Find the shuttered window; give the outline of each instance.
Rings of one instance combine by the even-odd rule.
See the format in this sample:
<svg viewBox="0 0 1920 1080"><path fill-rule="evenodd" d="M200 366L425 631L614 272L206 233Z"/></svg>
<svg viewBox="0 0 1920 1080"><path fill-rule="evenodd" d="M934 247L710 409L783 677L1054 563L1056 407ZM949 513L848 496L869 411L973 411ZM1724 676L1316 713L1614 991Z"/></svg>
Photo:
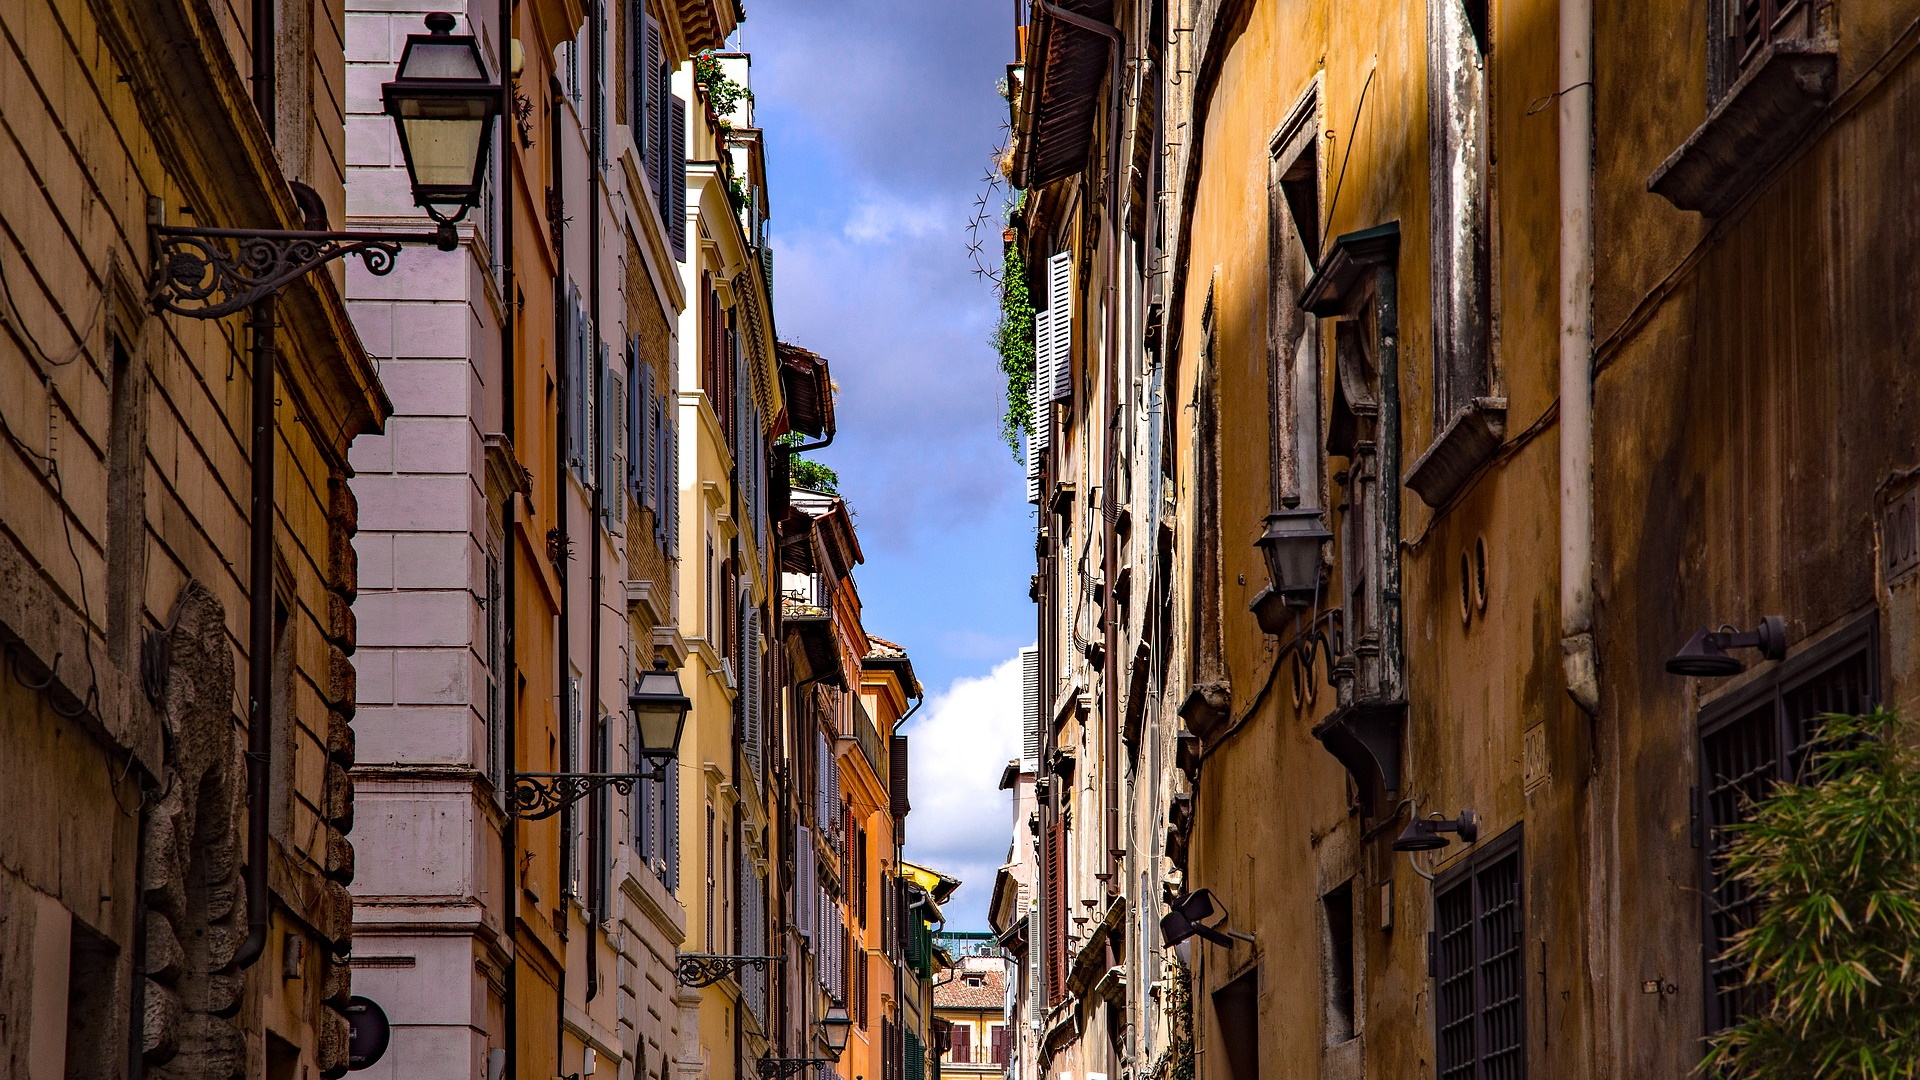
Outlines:
<svg viewBox="0 0 1920 1080"><path fill-rule="evenodd" d="M950 1050L949 1059L953 1064L972 1064L971 1028L963 1023L955 1023L950 1030L949 1041Z"/></svg>
<svg viewBox="0 0 1920 1080"><path fill-rule="evenodd" d="M1065 829L1057 813L1045 826L1042 874L1043 880L1042 895L1046 902L1045 929L1048 937L1045 945L1047 1002L1050 1006L1064 1000L1068 958L1068 944L1065 931L1068 915L1067 861Z"/></svg>
<svg viewBox="0 0 1920 1080"><path fill-rule="evenodd" d="M909 813L911 806L909 795L909 737L904 735L893 735L890 741L889 764L889 789L890 811L896 820L903 820Z"/></svg>
<svg viewBox="0 0 1920 1080"><path fill-rule="evenodd" d="M670 245L676 260L685 261L687 254L686 209L686 159L687 106L684 100L674 95L668 102L668 124L666 130L665 183L668 194L666 205L666 228Z"/></svg>
<svg viewBox="0 0 1920 1080"><path fill-rule="evenodd" d="M1010 1064L1008 1033L1008 1028L1003 1025L995 1024L990 1027L991 1053L990 1063L1004 1067Z"/></svg>
<svg viewBox="0 0 1920 1080"><path fill-rule="evenodd" d="M1720 0L1725 22L1724 51L1726 62L1725 82L1730 86L1758 59L1767 46L1775 41L1807 38L1810 33L1810 4L1805 0Z"/></svg>
<svg viewBox="0 0 1920 1080"><path fill-rule="evenodd" d="M1020 768L1022 772L1037 772L1042 744L1042 716L1040 655L1037 647L1027 647L1020 650L1022 673L1023 745Z"/></svg>
<svg viewBox="0 0 1920 1080"><path fill-rule="evenodd" d="M1712 703L1701 715L1699 756L1701 775L1696 808L1704 835L1695 838L1702 848L1704 954L1708 1031L1720 1030L1759 1010L1766 1002L1765 988L1746 985L1746 967L1723 955L1736 934L1753 923L1760 899L1748 884L1724 874L1724 861L1737 825L1750 817L1752 802L1765 797L1777 783L1803 778L1809 748L1818 733L1818 717L1833 713L1856 714L1869 711L1879 699L1875 622L1871 616L1835 633L1804 652L1785 661L1733 697Z"/></svg>
<svg viewBox="0 0 1920 1080"><path fill-rule="evenodd" d="M1436 889L1433 941L1438 1077L1442 1080L1525 1080L1524 916L1520 835L1517 828L1466 858L1466 862L1439 879Z"/></svg>

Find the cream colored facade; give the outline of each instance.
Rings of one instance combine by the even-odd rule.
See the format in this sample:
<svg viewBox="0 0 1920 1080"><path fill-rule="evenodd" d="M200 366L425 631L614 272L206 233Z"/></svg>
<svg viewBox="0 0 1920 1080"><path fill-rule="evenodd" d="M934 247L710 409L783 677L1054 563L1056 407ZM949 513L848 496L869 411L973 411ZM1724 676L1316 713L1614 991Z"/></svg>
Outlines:
<svg viewBox="0 0 1920 1080"><path fill-rule="evenodd" d="M345 312L339 265L289 286L262 332L280 350L272 416L250 415L257 356L245 315L216 321L156 313L147 290L157 253L148 224L300 228L296 183L310 196L304 212L342 215L343 55L339 4L316 3L272 32L276 47L253 50L261 6L161 2L62 4L29 2L0 7L0 176L0 523L0 756L9 774L0 807L0 1074L27 1080L340 1076L345 1071L353 880L354 628L356 502L347 486L349 441L385 422L389 403ZM251 428L258 421L276 438L275 499L258 514L249 507ZM273 591L270 656L251 646L255 570ZM264 800L247 798L251 733L264 734ZM251 564L251 525L269 530L271 568ZM255 665L271 665L271 698L255 702L247 687ZM246 854L264 831L265 865Z"/></svg>

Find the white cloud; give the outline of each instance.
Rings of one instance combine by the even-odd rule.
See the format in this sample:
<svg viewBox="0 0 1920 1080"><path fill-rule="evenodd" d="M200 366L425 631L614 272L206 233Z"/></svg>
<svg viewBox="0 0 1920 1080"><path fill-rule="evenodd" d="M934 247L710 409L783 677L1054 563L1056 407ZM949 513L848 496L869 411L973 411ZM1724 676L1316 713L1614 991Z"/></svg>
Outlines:
<svg viewBox="0 0 1920 1080"><path fill-rule="evenodd" d="M842 232L849 241L865 244L882 244L905 238L917 239L947 230L954 220L965 220L951 208L930 201L915 203L888 197L865 199L851 208Z"/></svg>
<svg viewBox="0 0 1920 1080"><path fill-rule="evenodd" d="M983 677L961 677L928 700L922 715L909 722L911 812L906 823L906 858L958 878L964 883L944 909L951 929L984 930L995 873L1006 857L1012 833L1010 794L997 789L1006 763L1018 756L1021 736L1021 667L1018 652Z"/></svg>

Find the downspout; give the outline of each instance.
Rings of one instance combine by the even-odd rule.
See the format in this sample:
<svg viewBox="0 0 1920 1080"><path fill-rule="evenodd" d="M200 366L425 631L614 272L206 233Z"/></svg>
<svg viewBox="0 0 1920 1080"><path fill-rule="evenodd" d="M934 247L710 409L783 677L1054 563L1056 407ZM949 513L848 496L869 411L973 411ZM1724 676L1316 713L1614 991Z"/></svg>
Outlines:
<svg viewBox="0 0 1920 1080"><path fill-rule="evenodd" d="M245 970L264 952L269 922L268 846L270 788L273 607L274 478L276 442L276 299L270 294L252 305L251 497L249 543L249 714L246 758L248 795L247 908L248 933L227 968L231 971ZM253 102L270 139L274 135L277 73L275 69L274 0L252 0Z"/></svg>
<svg viewBox="0 0 1920 1080"><path fill-rule="evenodd" d="M566 747L575 736L570 713L565 707L570 668L569 505L567 441L571 433L569 414L573 387L566 363L559 363L557 377L559 393L554 454L555 481L552 500L555 523L560 609L557 630L558 669L554 672L560 694L561 746ZM549 221L556 266L553 289L556 356L563 356L567 341L565 230L556 216ZM551 198L564 199L564 153L558 133L565 95L557 77L549 77L549 143ZM566 969L563 963L558 972L555 1001L554 1073L562 1074L564 1058ZM569 866L574 846L573 812L568 810L561 813L561 866ZM562 912L566 909L564 872L559 883ZM565 927L564 917L557 924Z"/></svg>
<svg viewBox="0 0 1920 1080"><path fill-rule="evenodd" d="M1561 0L1559 30L1559 121L1558 128L1560 331L1559 400L1560 447L1559 452L1561 537L1560 592L1563 668L1567 693L1589 715L1598 714L1599 696L1596 649L1593 637L1592 570L1593 446L1591 361L1593 244L1591 179L1592 165L1592 0Z"/></svg>
<svg viewBox="0 0 1920 1080"><path fill-rule="evenodd" d="M273 618L274 484L276 440L275 391L277 352L275 341L276 300L270 295L252 305L251 495L249 550L249 710L247 747L248 827L246 886L248 933L228 966L229 971L245 970L258 960L265 948L269 919L269 799L270 793Z"/></svg>
<svg viewBox="0 0 1920 1080"><path fill-rule="evenodd" d="M518 818L511 812L513 776L518 766L516 747L517 670L516 575L519 525L511 509L506 521L503 578L506 671L501 677L508 679L503 695L502 739L505 756L502 779L508 788L502 801L510 808L502 824L502 926L509 950L503 993L504 1076L488 1080L515 1080L518 1076L517 983L518 869L519 865ZM512 258L513 208L518 194L514 179L514 120L512 0L499 0L497 18L501 92L499 185L497 189L501 218L498 234L502 308L500 359L502 412L501 427L510 446L516 437L515 350L515 283ZM510 496L510 503L528 509L524 500Z"/></svg>
<svg viewBox="0 0 1920 1080"><path fill-rule="evenodd" d="M594 4L590 16L590 149L589 280L592 329L588 360L591 366L592 406L597 412L591 429L604 441L604 366L601 362L601 315L600 217L605 160L601 137L605 129L601 71L604 51L603 5ZM601 476L593 477L587 535L591 538L590 575L591 605L588 688L584 694L583 715L587 716L587 771L601 770L600 690L602 674L602 546L600 532L604 510ZM589 847L594 864L583 868L587 903L586 978L585 1001L593 1001L599 989L597 924L601 921L603 848L606 839L603 823L608 811L606 791L602 788L589 795ZM601 458L604 446L592 449L599 474L611 476L607 463Z"/></svg>

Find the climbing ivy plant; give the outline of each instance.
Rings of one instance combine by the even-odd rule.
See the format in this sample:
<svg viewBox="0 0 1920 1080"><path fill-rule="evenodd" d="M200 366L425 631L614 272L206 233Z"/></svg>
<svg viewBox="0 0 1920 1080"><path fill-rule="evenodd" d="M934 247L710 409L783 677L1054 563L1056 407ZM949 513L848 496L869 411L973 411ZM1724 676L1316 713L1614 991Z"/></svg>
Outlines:
<svg viewBox="0 0 1920 1080"><path fill-rule="evenodd" d="M1018 246L1010 245L1005 255L998 283L1000 311L992 339L1006 383L1006 409L1002 421L1001 436L1017 459L1020 453L1019 438L1032 432L1031 392L1035 369L1035 313L1028 288L1026 267Z"/></svg>
<svg viewBox="0 0 1920 1080"><path fill-rule="evenodd" d="M1749 984L1767 988L1765 1009L1710 1037L1700 1075L1731 1080L1879 1080L1920 1077L1920 829L1920 755L1902 735L1896 714L1878 709L1868 715L1822 717L1807 781L1780 785L1753 806L1751 820L1735 826L1725 871L1765 898L1753 925L1735 936L1726 955L1744 965Z"/></svg>

